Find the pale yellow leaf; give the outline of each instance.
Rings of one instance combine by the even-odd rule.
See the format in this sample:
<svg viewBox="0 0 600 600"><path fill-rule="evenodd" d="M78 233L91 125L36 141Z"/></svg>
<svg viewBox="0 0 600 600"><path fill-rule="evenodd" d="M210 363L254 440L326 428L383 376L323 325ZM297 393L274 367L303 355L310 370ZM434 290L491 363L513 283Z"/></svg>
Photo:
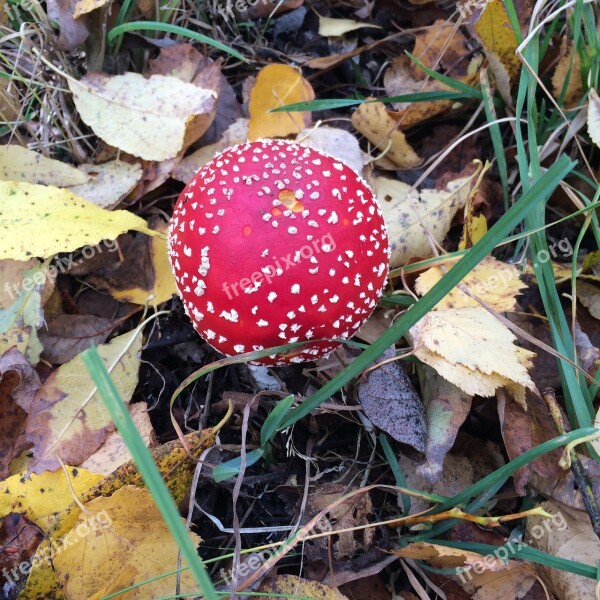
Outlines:
<svg viewBox="0 0 600 600"><path fill-rule="evenodd" d="M68 82L77 109L84 122L105 142L129 153L147 160L164 161L177 155L183 148L187 125L197 116L207 115L213 111L216 100L215 91L203 89L174 77L153 74L148 80L135 72L117 76L110 76L98 73L90 73L78 81L69 78Z"/></svg>
<svg viewBox="0 0 600 600"><path fill-rule="evenodd" d="M80 465L83 468L98 474L110 475L120 466L131 459L131 455L122 437L116 429L108 434L108 436L100 448L96 451ZM148 405L144 402L137 402L129 405L129 411L136 427L147 448L154 444L155 439L154 430L151 423L148 412Z"/></svg>
<svg viewBox="0 0 600 600"><path fill-rule="evenodd" d="M588 129L588 133L592 141L600 148L600 98L597 91L592 87L589 92L589 99L587 121Z"/></svg>
<svg viewBox="0 0 600 600"><path fill-rule="evenodd" d="M139 287L123 290L112 290L111 295L117 300L130 302L143 305L149 302L155 307L159 304L168 300L174 295L178 295L178 290L168 256L167 240L166 237L154 236L151 241L152 247L152 265L154 273L154 286L150 289L144 289ZM156 226L156 230L166 233L168 228L168 224L162 221Z"/></svg>
<svg viewBox="0 0 600 600"><path fill-rule="evenodd" d="M76 19L83 15L87 14L110 3L111 0L78 0L75 5L73 16Z"/></svg>
<svg viewBox="0 0 600 600"><path fill-rule="evenodd" d="M147 227L146 222L129 211L121 210L111 212L104 210L66 190L54 187L17 182L0 182L0 197L2 197L2 210L0 214L0 259L26 260L33 256L40 257L50 257L61 252L70 252L87 245L92 246L106 239L114 240L118 235L129 230L135 230L154 236L154 232Z"/></svg>
<svg viewBox="0 0 600 600"><path fill-rule="evenodd" d="M66 163L46 157L41 154L20 146L12 145L0 145L0 179L4 181L17 181L38 184L53 185L59 187L84 184L90 179L85 173Z"/></svg>
<svg viewBox="0 0 600 600"><path fill-rule="evenodd" d="M347 600L347 596L342 595L339 591L322 583L305 579L294 575L276 575L268 578L260 586L259 591L267 596L270 594L277 594L281 597L294 598L310 598L316 600Z"/></svg>
<svg viewBox="0 0 600 600"><path fill-rule="evenodd" d="M74 502L73 491L77 499L81 499L85 492L101 480L104 476L79 468L67 467L69 482L63 469L53 472L46 471L39 474L18 473L6 479L0 483L0 518L12 512L23 513L29 521L33 522L47 533L53 521L51 517L69 507Z"/></svg>
<svg viewBox="0 0 600 600"><path fill-rule="evenodd" d="M338 19L319 16L319 27L318 31L319 35L327 37L333 37L342 36L346 33L365 27L381 29L381 27L367 23L362 23L348 19Z"/></svg>
<svg viewBox="0 0 600 600"><path fill-rule="evenodd" d="M124 588L177 569L178 548L158 509L148 489L124 486L109 497L99 497L87 503L76 524L63 541L59 552L53 557L53 562L64 593L71 600L86 600L99 599ZM176 588L177 574L155 579L151 584L135 588L126 594L127 599L146 600L150 598L171 597ZM180 593L191 596L199 591L190 570L186 569L180 573L181 581ZM202 540L195 533L188 533L195 546Z"/></svg>
<svg viewBox="0 0 600 600"><path fill-rule="evenodd" d="M433 254L433 241L441 243L448 232L454 216L459 209L463 208L468 200L472 186L481 168L481 163L472 175L450 181L443 190L428 189L410 192L411 187L405 183L384 177L373 178L370 182L378 199L387 227L391 251L390 266L394 268L405 265L410 258L415 257L427 258Z"/></svg>
<svg viewBox="0 0 600 600"><path fill-rule="evenodd" d="M511 331L497 319L482 307L431 311L411 328L410 332L417 357L437 370L440 375L464 391L472 395L491 396L497 388L507 386L513 391L522 388L536 389L527 371L531 366L531 359L535 354L514 345L515 337ZM518 400L523 398L520 392Z"/></svg>
<svg viewBox="0 0 600 600"><path fill-rule="evenodd" d="M84 164L78 168L89 177L89 181L81 185L69 186L70 191L80 197L85 199L102 208L111 209L117 205L128 194L133 190L142 177L143 173L141 164L131 164L117 159L100 165Z"/></svg>
<svg viewBox="0 0 600 600"><path fill-rule="evenodd" d="M461 280L460 284L495 310L499 312L511 311L515 310L516 297L527 285L521 280L519 271L515 265L504 263L488 255L474 269ZM480 306L478 302L466 294L456 286L435 306L436 310L441 310L453 308L474 307ZM444 271L440 266L435 266L422 273L416 281L415 288L418 294L422 296L444 277ZM453 265L449 264L444 268L449 271Z"/></svg>
<svg viewBox="0 0 600 600"><path fill-rule="evenodd" d="M375 147L382 151L386 151L385 156L394 162L398 167L406 169L414 168L421 164L422 160L409 145L404 134L398 128L398 124L386 109L382 102L365 102L352 114L351 121L356 130L366 137Z"/></svg>
<svg viewBox="0 0 600 600"><path fill-rule="evenodd" d="M33 472L60 468L59 455L63 463L77 465L87 458L102 444L114 425L97 389L84 364L80 354L51 373L33 399L26 423L27 440L33 444L33 457L30 468ZM98 345L98 351L116 387L124 401L128 403L137 384L142 338L141 331L135 330L114 338L110 343Z"/></svg>
<svg viewBox="0 0 600 600"><path fill-rule="evenodd" d="M296 134L311 123L310 112L287 112L271 113L270 110L285 105L314 99L314 92L309 82L303 77L299 69L284 64L272 64L262 68L256 79L255 84L250 93L249 108L250 115L248 136L250 140L272 137L282 137L291 134Z"/></svg>

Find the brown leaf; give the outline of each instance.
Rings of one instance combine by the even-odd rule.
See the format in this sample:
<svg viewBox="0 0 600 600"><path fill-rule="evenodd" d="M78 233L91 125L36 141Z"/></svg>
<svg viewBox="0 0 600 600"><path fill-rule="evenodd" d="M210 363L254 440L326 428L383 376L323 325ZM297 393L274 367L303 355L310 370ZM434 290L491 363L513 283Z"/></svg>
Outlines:
<svg viewBox="0 0 600 600"><path fill-rule="evenodd" d="M23 515L16 513L9 513L0 522L0 546L3 550L0 554L0 570L3 574L5 598L9 598L7 586L12 583L16 586L22 577L25 582L27 575L19 567L22 562L30 566L27 562L34 553L37 547L43 538L43 533L36 527L27 522Z"/></svg>
<svg viewBox="0 0 600 600"><path fill-rule="evenodd" d="M89 34L85 21L74 19L74 11L78 0L48 0L47 5L47 17L58 24L60 32L56 43L56 47L61 50L73 50L85 42Z"/></svg>

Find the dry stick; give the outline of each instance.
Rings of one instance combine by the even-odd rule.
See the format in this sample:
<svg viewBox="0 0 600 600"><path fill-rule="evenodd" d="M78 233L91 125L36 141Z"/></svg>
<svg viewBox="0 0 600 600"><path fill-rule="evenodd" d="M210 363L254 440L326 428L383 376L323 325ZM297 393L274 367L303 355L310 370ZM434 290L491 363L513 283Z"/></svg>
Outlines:
<svg viewBox="0 0 600 600"><path fill-rule="evenodd" d="M583 465L574 449L569 449L570 464L570 468L577 486L582 497L595 534L600 538L600 509L594 495L592 487L584 471ZM551 388L545 388L542 392L542 396L548 407L556 429L559 435L564 435L565 431L563 419L555 394L555 390Z"/></svg>

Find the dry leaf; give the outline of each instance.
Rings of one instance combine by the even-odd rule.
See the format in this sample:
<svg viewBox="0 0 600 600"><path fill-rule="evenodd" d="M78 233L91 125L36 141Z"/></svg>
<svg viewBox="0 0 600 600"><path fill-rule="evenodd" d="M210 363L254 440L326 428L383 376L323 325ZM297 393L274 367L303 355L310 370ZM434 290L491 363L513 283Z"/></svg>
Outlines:
<svg viewBox="0 0 600 600"><path fill-rule="evenodd" d="M83 358L79 355L72 360L55 370L46 380L32 402L26 424L27 440L33 444L33 457L30 469L36 473L59 468L61 463L57 456L66 464L77 465L90 456L103 442L114 425L95 385L83 363ZM98 351L115 385L124 401L128 403L137 384L142 338L141 331L135 330L115 338L109 343L98 346Z"/></svg>
<svg viewBox="0 0 600 600"><path fill-rule="evenodd" d="M132 191L141 179L143 174L141 165L137 163L131 164L118 160L114 160L100 165L85 164L79 166L79 170L88 176L89 181L83 184L70 186L69 190L76 195L89 201L102 208L112 209Z"/></svg>
<svg viewBox="0 0 600 600"><path fill-rule="evenodd" d="M426 258L433 254L433 242L441 243L448 232L455 214L467 203L471 189L481 167L481 163L471 176L457 178L447 183L443 190L424 189L419 192L412 191L410 186L402 182L383 177L372 178L370 182L375 192L386 223L391 250L390 267L394 268L405 265L414 256Z"/></svg>
<svg viewBox="0 0 600 600"><path fill-rule="evenodd" d="M600 98L597 91L592 87L589 92L589 99L587 119L588 133L592 141L600 148Z"/></svg>
<svg viewBox="0 0 600 600"><path fill-rule="evenodd" d="M261 584L259 591L266 595L273 594L278 594L282 597L293 598L309 598L313 600L348 600L348 598L336 590L324 584L291 575L278 575L270 577Z"/></svg>
<svg viewBox="0 0 600 600"><path fill-rule="evenodd" d="M62 550L54 556L53 563L65 594L69 599L78 600L100 598L145 580L176 570L179 550L149 491L131 486L125 486L108 498L100 497L87 503L76 524L63 541ZM127 593L127 598L139 600L171 596L176 585L177 573L151 581L151 586L141 586ZM192 595L199 592L190 570L180 572L181 594ZM189 533L191 539L196 546L202 540L195 534Z"/></svg>
<svg viewBox="0 0 600 600"><path fill-rule="evenodd" d="M106 239L113 240L120 234L130 229L153 235L144 220L127 211L122 210L110 212L104 210L66 190L54 187L15 182L0 182L0 197L4 198L0 219L0 259L26 260L33 256L42 257L50 257L61 252L69 252L87 245L92 246Z"/></svg>
<svg viewBox="0 0 600 600"><path fill-rule="evenodd" d="M596 286L583 281L577 281L576 294L578 299L588 310L593 317L600 320L600 289ZM569 276L570 274L570 268L569 270Z"/></svg>
<svg viewBox="0 0 600 600"><path fill-rule="evenodd" d="M85 173L72 166L60 161L46 157L29 149L16 145L0 145L0 179L4 181L16 181L65 187L75 185L85 184L89 178Z"/></svg>
<svg viewBox="0 0 600 600"><path fill-rule="evenodd" d="M78 0L47 0L47 16L50 21L57 24L59 32L58 39L54 42L58 50L73 50L85 42L89 35L88 29L84 20L76 20L74 17L74 10Z"/></svg>
<svg viewBox="0 0 600 600"><path fill-rule="evenodd" d="M497 312L514 311L516 306L516 297L527 285L521 280L519 271L515 265L504 263L488 255L476 267L461 280L460 285L478 297ZM436 310L469 307L480 307L479 303L456 286L435 306ZM435 266L422 273L416 281L415 288L418 294L422 296L430 290L445 274L442 267ZM450 270L453 265L446 265L446 270Z"/></svg>
<svg viewBox="0 0 600 600"><path fill-rule="evenodd" d="M76 4L75 4L73 17L76 19L97 9L107 5L112 1L110 0L77 0Z"/></svg>
<svg viewBox="0 0 600 600"><path fill-rule="evenodd" d="M311 120L310 112L291 112L269 113L271 109L285 105L314 99L314 92L308 81L303 78L300 70L290 66L279 64L273 64L265 67L258 74L255 84L250 93L249 110L250 115L249 126L249 140L255 140L260 138L281 137L291 134L296 134L310 124Z"/></svg>
<svg viewBox="0 0 600 600"><path fill-rule="evenodd" d="M112 77L98 73L90 73L78 81L69 78L68 83L81 118L103 141L124 151L147 160L163 161L176 156L184 146L187 126L192 122L197 125L195 117L205 117L205 129L209 126L215 113L216 95L212 90L201 89L190 83L186 83L175 77L152 75L148 80L136 72Z"/></svg>
<svg viewBox="0 0 600 600"><path fill-rule="evenodd" d="M581 64L578 52L574 51L574 46L564 37L561 42L561 53L562 55L557 64L552 79L552 94L556 100L560 97L564 87L566 86L565 92L563 100L563 105L570 108L576 106L583 96L583 85L581 71Z"/></svg>
<svg viewBox="0 0 600 600"><path fill-rule="evenodd" d="M358 174L362 174L363 166L362 155L358 141L353 135L346 131L341 129L325 126L321 126L316 128L304 130L297 135L296 142L303 146L312 147L328 154L343 162L355 170Z"/></svg>
<svg viewBox="0 0 600 600"><path fill-rule="evenodd" d="M478 307L431 311L410 329L410 333L414 341L415 355L423 362L430 365L443 377L470 395L493 396L497 388L506 386L520 403L524 404L525 388L537 390L527 371L531 366L531 359L535 354L514 345L515 337L509 329L484 309Z"/></svg>
<svg viewBox="0 0 600 600"><path fill-rule="evenodd" d="M468 61L462 61L470 55L467 40L455 23L438 18L432 25L415 33L415 44L412 54L427 67L434 70L441 66L444 70L446 75L450 75L454 78L465 73ZM419 69L416 72L418 78L426 78L425 72Z"/></svg>
<svg viewBox="0 0 600 600"><path fill-rule="evenodd" d="M385 156L391 160L400 168L407 169L414 168L421 164L422 160L409 145L403 133L398 130L398 123L385 108L384 104L379 102L365 102L358 107L351 117L352 123L356 130L366 137L375 147L382 151L386 151Z"/></svg>
<svg viewBox="0 0 600 600"><path fill-rule="evenodd" d="M108 436L100 447L80 465L83 469L104 475L109 475L114 472L117 468L131 459L131 455L127 446L118 431L114 430ZM154 445L155 441L154 430L150 421L147 404L144 401L129 405L129 410L134 423L146 447Z"/></svg>
<svg viewBox="0 0 600 600"><path fill-rule="evenodd" d="M342 36L346 33L365 27L381 29L380 26L367 23L362 23L348 19L338 19L319 16L319 25L318 32L320 36L331 37Z"/></svg>

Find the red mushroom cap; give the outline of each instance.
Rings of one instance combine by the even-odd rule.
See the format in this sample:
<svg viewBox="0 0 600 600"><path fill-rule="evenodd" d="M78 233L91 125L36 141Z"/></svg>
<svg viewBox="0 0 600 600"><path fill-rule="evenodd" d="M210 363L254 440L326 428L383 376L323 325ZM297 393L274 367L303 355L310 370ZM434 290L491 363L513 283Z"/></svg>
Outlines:
<svg viewBox="0 0 600 600"><path fill-rule="evenodd" d="M230 147L200 169L179 196L169 228L169 255L186 312L202 338L226 356L306 340L307 344L283 354L272 355L254 363L274 365L311 360L327 354L341 343L322 338L343 340L352 336L371 314L380 298L388 270L389 248L385 224L374 195L364 180L352 169L338 160L312 148L281 140L261 140Z"/></svg>

